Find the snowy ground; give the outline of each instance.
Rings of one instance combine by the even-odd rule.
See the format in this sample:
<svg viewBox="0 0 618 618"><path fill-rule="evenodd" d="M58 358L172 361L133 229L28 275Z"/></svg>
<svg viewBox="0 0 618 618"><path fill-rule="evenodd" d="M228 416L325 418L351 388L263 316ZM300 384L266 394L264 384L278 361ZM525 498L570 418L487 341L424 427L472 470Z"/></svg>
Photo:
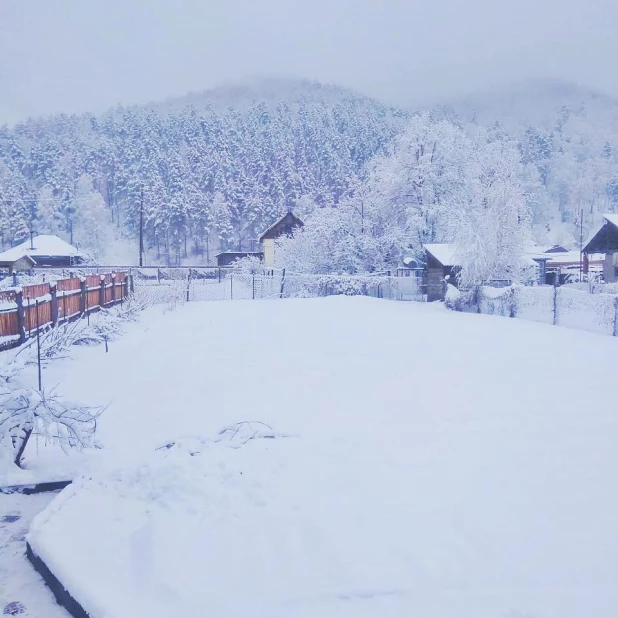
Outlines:
<svg viewBox="0 0 618 618"><path fill-rule="evenodd" d="M25 554L25 537L33 516L46 507L55 495L51 493L28 496L17 494L6 495L0 494L0 614L9 615L18 615L24 618L65 618L69 615L56 603L52 594L27 560Z"/></svg>
<svg viewBox="0 0 618 618"><path fill-rule="evenodd" d="M97 348L75 350L74 360L55 363L45 375L73 400L110 405L101 420L99 438L106 448L91 458L88 473L38 517L30 538L32 545L94 617L177 616L423 616L439 618L609 618L618 612L618 530L618 500L612 490L618 462L615 375L618 341L610 337L497 317L449 312L436 306L334 296L326 299L189 303L172 312L152 311L106 354ZM258 420L273 426L275 438L221 442L218 431L241 420ZM180 436L192 436L171 449L154 450Z"/></svg>

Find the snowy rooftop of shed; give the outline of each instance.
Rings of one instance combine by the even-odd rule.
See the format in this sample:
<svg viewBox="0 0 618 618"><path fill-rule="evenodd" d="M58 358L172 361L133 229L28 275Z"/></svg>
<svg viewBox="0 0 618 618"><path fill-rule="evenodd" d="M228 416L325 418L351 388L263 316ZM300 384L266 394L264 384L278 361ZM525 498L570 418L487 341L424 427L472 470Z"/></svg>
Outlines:
<svg viewBox="0 0 618 618"><path fill-rule="evenodd" d="M13 262L21 259L24 255L32 257L36 260L36 256L51 256L74 257L82 255L78 249L55 235L38 235L33 238L32 241L28 240L0 254L0 261L5 262Z"/></svg>
<svg viewBox="0 0 618 618"><path fill-rule="evenodd" d="M453 266L458 264L458 260L455 258L456 250L456 245L448 243L437 243L435 244L426 244L425 249L444 266Z"/></svg>

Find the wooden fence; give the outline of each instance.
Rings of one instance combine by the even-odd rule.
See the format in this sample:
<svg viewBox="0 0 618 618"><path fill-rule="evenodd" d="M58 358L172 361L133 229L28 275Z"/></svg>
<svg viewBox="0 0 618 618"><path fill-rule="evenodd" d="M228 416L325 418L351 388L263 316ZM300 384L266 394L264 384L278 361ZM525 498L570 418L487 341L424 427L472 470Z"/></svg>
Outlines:
<svg viewBox="0 0 618 618"><path fill-rule="evenodd" d="M63 323L95 311L112 306L123 301L129 294L129 280L125 271L100 275L89 275L85 277L59 280L55 282L31 285L12 290L0 291L0 350L16 347L45 327Z"/></svg>

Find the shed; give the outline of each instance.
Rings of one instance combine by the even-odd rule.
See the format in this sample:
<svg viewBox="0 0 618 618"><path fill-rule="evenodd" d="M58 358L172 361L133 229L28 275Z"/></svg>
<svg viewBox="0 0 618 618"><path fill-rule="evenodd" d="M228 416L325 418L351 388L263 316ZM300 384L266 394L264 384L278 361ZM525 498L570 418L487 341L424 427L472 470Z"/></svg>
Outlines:
<svg viewBox="0 0 618 618"><path fill-rule="evenodd" d="M248 257L256 257L262 260L264 255L260 252L252 252L230 251L226 251L220 253L215 256L217 260L217 266L222 267L231 266L236 260Z"/></svg>
<svg viewBox="0 0 618 618"><path fill-rule="evenodd" d="M36 265L36 261L30 256L24 253L20 257L7 259L3 259L0 253L0 268L7 268L10 274L15 272L29 270Z"/></svg>
<svg viewBox="0 0 618 618"><path fill-rule="evenodd" d="M618 214L605 214L603 223L599 230L595 233L584 247L583 251L586 257L586 263L590 263L592 254L605 254L603 266L603 274L605 282L610 283L618 281Z"/></svg>
<svg viewBox="0 0 618 618"><path fill-rule="evenodd" d="M272 269L275 265L275 256L276 240L282 236L291 236L294 230L304 226L304 223L290 211L276 221L266 230L262 234L259 239L264 257L264 266Z"/></svg>
<svg viewBox="0 0 618 618"><path fill-rule="evenodd" d="M445 289L444 280L448 276L453 285L457 286L457 272L461 268L455 256L456 252L456 247L452 244L445 243L443 244L429 244L425 245L426 258L427 284L427 301L431 302L445 299Z"/></svg>
<svg viewBox="0 0 618 618"><path fill-rule="evenodd" d="M35 265L38 267L57 267L62 268L77 265L84 261L84 256L78 249L55 235L38 235L0 254L0 263L16 263L26 257L35 262L30 267ZM25 261L20 263L24 265Z"/></svg>

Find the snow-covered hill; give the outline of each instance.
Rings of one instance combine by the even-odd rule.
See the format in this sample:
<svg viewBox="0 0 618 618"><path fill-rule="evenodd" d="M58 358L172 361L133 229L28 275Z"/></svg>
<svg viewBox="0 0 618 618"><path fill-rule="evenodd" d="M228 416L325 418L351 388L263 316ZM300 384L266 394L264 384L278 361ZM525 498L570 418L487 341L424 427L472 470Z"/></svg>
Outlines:
<svg viewBox="0 0 618 618"><path fill-rule="evenodd" d="M298 79L272 78L254 78L239 82L231 82L206 91L189 93L184 96L151 103L145 106L164 112L178 111L190 107L201 109L212 107L220 110L224 110L230 107L242 110L247 108L256 102L265 102L271 107L275 107L279 104L296 105L301 101L320 101L329 105L333 105L348 97L356 98L371 99L365 95L356 91L333 84L326 84L316 81Z"/></svg>

